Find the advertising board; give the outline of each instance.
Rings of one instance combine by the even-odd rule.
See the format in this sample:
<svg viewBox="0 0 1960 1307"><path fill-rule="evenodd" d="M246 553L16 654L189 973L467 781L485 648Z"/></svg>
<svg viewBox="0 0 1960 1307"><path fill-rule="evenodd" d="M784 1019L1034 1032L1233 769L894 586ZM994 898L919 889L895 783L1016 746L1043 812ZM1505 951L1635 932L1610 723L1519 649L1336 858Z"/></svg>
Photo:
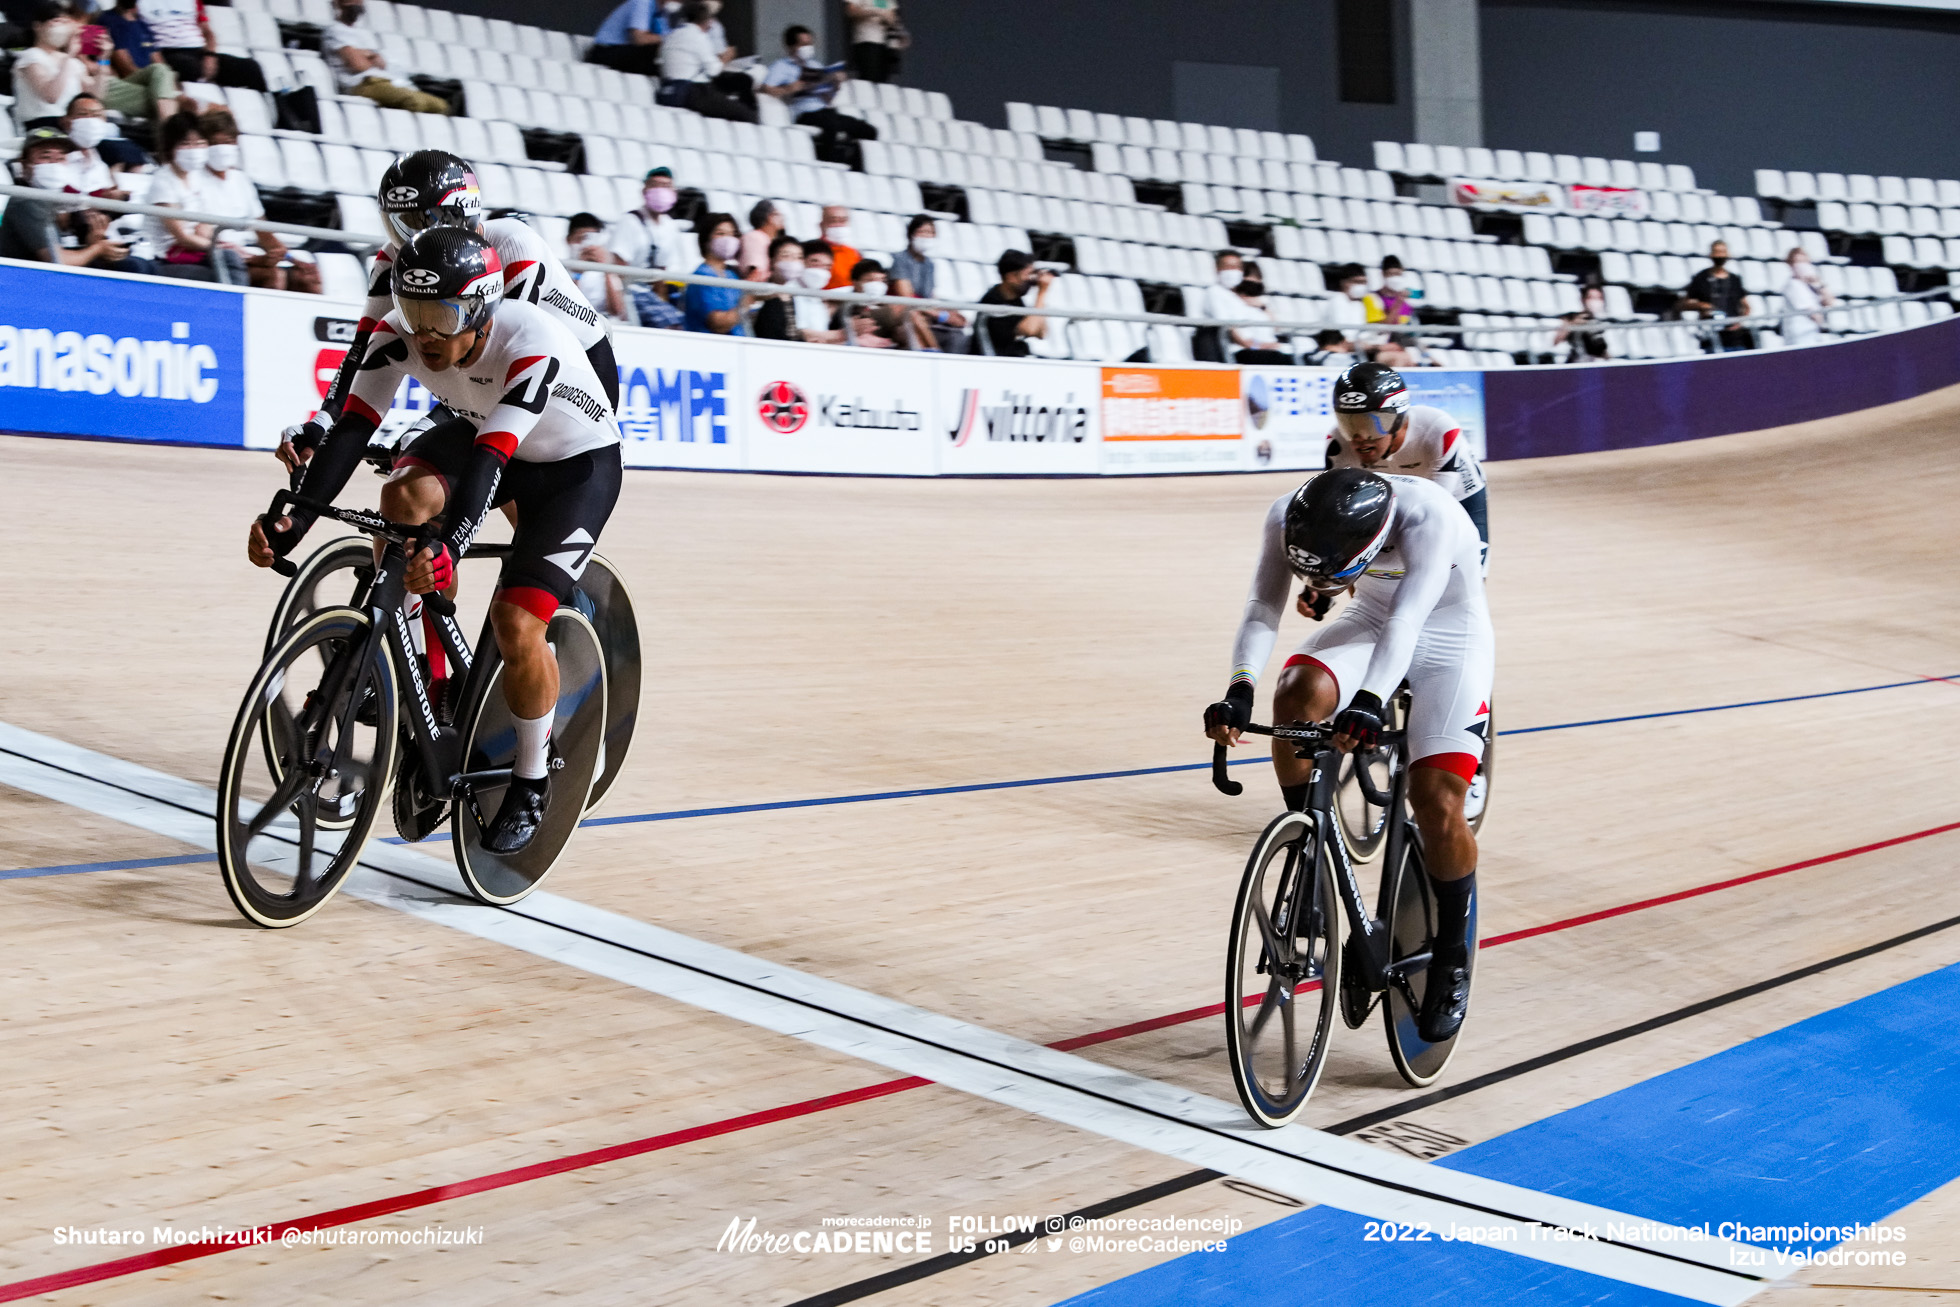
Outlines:
<svg viewBox="0 0 1960 1307"><path fill-rule="evenodd" d="M938 361L935 387L941 420L933 427L940 473L966 475L1095 475L1100 462L1100 370L1092 365L1039 364L1003 369L997 362L948 358Z"/></svg>
<svg viewBox="0 0 1960 1307"><path fill-rule="evenodd" d="M1110 473L1208 472L1237 470L1240 466L1244 422L1238 369L1103 367L1102 376L1103 472Z"/></svg>

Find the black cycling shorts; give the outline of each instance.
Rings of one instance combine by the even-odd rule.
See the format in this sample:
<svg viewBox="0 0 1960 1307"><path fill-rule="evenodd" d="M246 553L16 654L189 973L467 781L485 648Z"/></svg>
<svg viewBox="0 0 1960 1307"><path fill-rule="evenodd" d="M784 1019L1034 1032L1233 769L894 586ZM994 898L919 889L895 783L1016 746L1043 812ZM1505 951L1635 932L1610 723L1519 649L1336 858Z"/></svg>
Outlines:
<svg viewBox="0 0 1960 1307"><path fill-rule="evenodd" d="M615 444L554 462L538 463L512 459L504 469L491 507L513 503L518 513L511 554L503 562L496 599L520 606L546 622L568 600L594 549L621 490L622 446ZM396 466L424 466L441 476L447 489L455 484L475 450L476 424L466 418L453 417L424 431L397 457Z"/></svg>

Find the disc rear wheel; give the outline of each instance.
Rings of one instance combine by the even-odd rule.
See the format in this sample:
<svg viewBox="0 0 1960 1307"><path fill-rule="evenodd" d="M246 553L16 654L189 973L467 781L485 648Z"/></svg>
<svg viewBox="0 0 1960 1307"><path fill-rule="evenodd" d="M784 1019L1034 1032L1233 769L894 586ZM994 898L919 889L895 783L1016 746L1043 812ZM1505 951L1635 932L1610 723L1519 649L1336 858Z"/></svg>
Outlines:
<svg viewBox="0 0 1960 1307"><path fill-rule="evenodd" d="M1448 1040L1430 1044L1417 1032L1418 1016L1427 985L1427 968L1433 946L1437 905L1424 864L1418 836L1411 826L1403 843L1404 854L1384 873L1390 876L1390 981L1382 1007L1390 1052L1399 1074L1411 1087L1429 1086L1445 1069L1461 1036L1460 1030ZM1474 983L1477 947L1477 903L1472 896L1466 936L1469 948L1469 970Z"/></svg>

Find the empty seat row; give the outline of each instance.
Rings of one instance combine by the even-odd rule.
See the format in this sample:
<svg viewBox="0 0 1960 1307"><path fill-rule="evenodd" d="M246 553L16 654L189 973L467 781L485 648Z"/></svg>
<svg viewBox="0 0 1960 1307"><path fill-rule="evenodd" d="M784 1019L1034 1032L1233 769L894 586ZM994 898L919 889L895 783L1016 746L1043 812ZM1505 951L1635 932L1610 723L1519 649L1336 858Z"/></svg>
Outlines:
<svg viewBox="0 0 1960 1307"><path fill-rule="evenodd" d="M966 191L969 218L977 222L995 222L1043 232L1099 234L1125 240L1210 251L1230 244L1224 224L1219 219L1169 212L1148 207L1023 194L970 187Z"/></svg>
<svg viewBox="0 0 1960 1307"><path fill-rule="evenodd" d="M889 83L873 83L851 78L841 85L833 106L847 113L873 111L922 119L951 120L954 116L950 100L943 92L922 90Z"/></svg>
<svg viewBox="0 0 1960 1307"><path fill-rule="evenodd" d="M365 0L365 23L379 34L392 34L433 39L447 44L514 54L527 53L575 63L583 56L575 37L567 32L536 27L385 0ZM262 13L276 20L311 23L323 27L336 21L331 0L233 0L232 7L242 13Z"/></svg>
<svg viewBox="0 0 1960 1307"><path fill-rule="evenodd" d="M1437 179L1459 178L1522 181L1660 191L1692 192L1697 189L1692 170L1685 165L1528 151L1376 141L1374 145L1375 167L1410 178Z"/></svg>
<svg viewBox="0 0 1960 1307"><path fill-rule="evenodd" d="M1960 208L1960 180L1898 177L1771 169L1757 169L1755 175L1757 193L1763 197L1799 202L1823 201L1854 202Z"/></svg>
<svg viewBox="0 0 1960 1307"><path fill-rule="evenodd" d="M1010 102L1005 107L1010 130L1031 133L1046 139L1082 143L1197 152L1310 163L1318 158L1310 136L1136 117Z"/></svg>
<svg viewBox="0 0 1960 1307"><path fill-rule="evenodd" d="M1036 162L1046 161L1039 138L1032 135L958 120L946 120L897 115L874 110L859 115L879 132L879 140L889 143L925 146L971 154L987 154Z"/></svg>
<svg viewBox="0 0 1960 1307"><path fill-rule="evenodd" d="M1397 194L1391 177L1380 170L1344 168L1337 164L1258 159L1214 153L1098 144L1091 153L1095 171L1169 183L1187 182L1241 186L1306 193L1393 199Z"/></svg>
<svg viewBox="0 0 1960 1307"><path fill-rule="evenodd" d="M1858 202L1820 201L1817 205L1818 226L1826 231L1894 236L1960 236L1960 208L1938 209L1926 206L1911 206Z"/></svg>
<svg viewBox="0 0 1960 1307"><path fill-rule="evenodd" d="M1888 264L1913 268L1960 270L1960 237L1947 238L1886 236L1882 242L1883 256Z"/></svg>
<svg viewBox="0 0 1960 1307"><path fill-rule="evenodd" d="M1791 246L1803 243L1802 234L1791 229L1655 222L1563 215L1524 214L1522 229L1525 242L1551 248L1601 252L1610 250L1684 255L1705 254L1715 240L1725 240L1734 256L1773 259L1785 258ZM1810 234L1821 246L1821 237Z"/></svg>

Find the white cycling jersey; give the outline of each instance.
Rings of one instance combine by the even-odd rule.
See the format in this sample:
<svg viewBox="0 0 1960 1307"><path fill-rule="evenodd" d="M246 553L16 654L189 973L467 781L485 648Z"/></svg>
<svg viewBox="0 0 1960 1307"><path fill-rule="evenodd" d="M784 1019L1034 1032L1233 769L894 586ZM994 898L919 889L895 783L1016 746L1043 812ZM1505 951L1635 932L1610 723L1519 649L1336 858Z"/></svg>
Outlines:
<svg viewBox="0 0 1960 1307"><path fill-rule="evenodd" d="M392 311L377 324L347 400L347 410L379 424L404 376L414 377L451 411L476 423L478 444L490 444L508 458L534 463L554 462L620 442L620 434L604 389L585 354L560 317L526 303L506 301L498 305L478 356L465 365L440 371L428 369L406 336L400 316Z"/></svg>
<svg viewBox="0 0 1960 1307"><path fill-rule="evenodd" d="M1470 520L1449 494L1432 481L1404 475L1387 475L1394 494L1394 518L1385 543L1354 586L1354 601L1308 636L1286 665L1313 663L1335 679L1341 706L1363 689L1386 702L1406 677L1411 687L1410 758L1448 767L1469 779L1482 752L1494 666L1494 641L1481 571L1481 543ZM1233 680L1255 684L1270 657L1293 579L1284 547L1285 515L1292 491L1275 501L1266 517L1252 585L1233 651Z"/></svg>
<svg viewBox="0 0 1960 1307"><path fill-rule="evenodd" d="M518 300L547 310L571 331L581 350L589 349L610 335L609 323L580 292L575 279L536 230L518 218L489 219L482 224L482 234L496 250L504 268L505 300ZM362 325L365 329L385 318L394 308L391 286L393 258L400 245L392 242L376 253L370 276L369 296Z"/></svg>
<svg viewBox="0 0 1960 1307"><path fill-rule="evenodd" d="M1327 454L1327 468L1356 468L1383 473L1422 477L1435 482L1460 502L1485 489L1486 481L1479 462L1453 417L1434 406L1416 405L1409 408L1402 445L1374 466L1364 465L1338 430L1330 433Z"/></svg>

